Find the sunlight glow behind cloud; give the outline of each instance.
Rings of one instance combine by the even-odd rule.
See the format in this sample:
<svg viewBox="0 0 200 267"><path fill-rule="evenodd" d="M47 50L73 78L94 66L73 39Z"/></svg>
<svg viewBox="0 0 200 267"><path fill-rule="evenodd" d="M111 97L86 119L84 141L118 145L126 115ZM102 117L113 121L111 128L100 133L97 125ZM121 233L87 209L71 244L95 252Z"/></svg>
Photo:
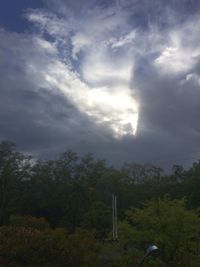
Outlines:
<svg viewBox="0 0 200 267"><path fill-rule="evenodd" d="M42 11L43 10L29 10L26 17L38 27L40 39L37 42L41 49L48 51L52 54L53 64L49 57L47 66L43 69L44 79L47 82L50 89L55 88L61 91L72 104L80 111L88 116L93 122L106 128L115 137L121 137L127 135L135 135L138 128L140 99L136 93L138 89L134 81L134 70L135 60L140 56L152 57L152 62L154 66L160 74L176 75L182 73L187 75L195 64L200 54L200 50L197 45L199 33L199 28L196 26L194 32L194 22L190 20L172 30L169 27L164 36L158 24L149 24L148 31L142 31L139 28L131 26L128 21L130 15L128 10L119 10L117 5L106 9L99 6L94 12L87 11L84 16L78 19L66 9L67 14L58 18L55 14ZM53 37L53 41L48 40L45 36L45 33ZM192 32L194 33L190 36L191 44L186 38ZM195 19L195 22L199 24L199 20Z"/></svg>
<svg viewBox="0 0 200 267"><path fill-rule="evenodd" d="M194 21L187 21L182 24L166 30L164 34L158 22L154 24L149 21L148 32L130 24L130 18L133 10L119 9L118 4L105 9L99 6L92 12L85 10L84 16L78 19L65 7L66 14L59 17L52 13L45 12L41 10L29 10L26 17L38 28L40 38L37 43L43 51L50 51L52 59L49 58L49 62L43 71L44 80L50 89L55 88L63 92L67 99L80 111L85 114L95 123L107 129L115 137L121 137L127 135L135 135L137 130L139 117L140 95L139 89L134 79L134 69L137 64L137 59L141 57L151 58L152 67L156 69L160 76L170 75L189 74L199 58L200 50L197 45L199 38L199 27L194 27L195 24L200 24L199 19L194 18ZM53 41L46 38L46 34L53 37ZM187 37L192 32L189 42Z"/></svg>
<svg viewBox="0 0 200 267"><path fill-rule="evenodd" d="M31 11L27 16L29 20L39 27L40 32L46 32L55 38L54 44L47 40L38 39L37 42L41 49L47 50L54 54L55 59L53 63L48 64L44 71L43 69L44 78L47 83L49 88L56 88L62 91L67 98L76 108L90 117L93 122L100 125L108 130L114 137L118 138L127 135L135 135L137 130L139 109L139 104L129 87L130 82L132 78L133 60L130 56L130 49L128 46L135 37L136 31L131 31L118 38L109 37L109 41L107 41L107 32L119 25L118 16L107 18L107 31L102 33L102 27L97 28L95 34L91 39L91 30L87 23L83 23L83 30L81 31L80 25L73 24L73 34L69 30L69 25L64 33L64 25L68 21L61 20L50 14L35 11ZM66 50L68 55L65 59L58 56L60 54L66 54ZM75 62L80 66L79 69L72 67ZM80 61L80 53L84 59ZM120 54L117 54L121 48ZM56 52L53 50L57 48ZM122 49L126 46L126 49Z"/></svg>
<svg viewBox="0 0 200 267"><path fill-rule="evenodd" d="M110 90L110 88L104 87L92 88L80 80L77 74L73 73L70 69L66 68L65 64L58 61L53 63L53 65L49 65L45 73L45 78L50 88L57 88L62 91L67 98L82 112L86 113L93 120L97 123L111 130L114 136L118 138L124 135L132 135L136 134L138 119L138 104L131 94L131 91L125 87L115 88L114 90Z"/></svg>
<svg viewBox="0 0 200 267"><path fill-rule="evenodd" d="M1 75L0 98L0 139L5 140L12 140L31 153L49 158L68 148L81 153L93 153L98 157L108 159L119 166L123 162L152 162L156 164L154 155L170 159L174 164L174 157L191 154L199 147L200 137L199 110L200 88L200 2L195 0L114 0L110 1L102 0L40 0L45 3L43 8L22 9L21 13L28 21L17 18L4 16L8 23L0 25L0 71Z"/></svg>

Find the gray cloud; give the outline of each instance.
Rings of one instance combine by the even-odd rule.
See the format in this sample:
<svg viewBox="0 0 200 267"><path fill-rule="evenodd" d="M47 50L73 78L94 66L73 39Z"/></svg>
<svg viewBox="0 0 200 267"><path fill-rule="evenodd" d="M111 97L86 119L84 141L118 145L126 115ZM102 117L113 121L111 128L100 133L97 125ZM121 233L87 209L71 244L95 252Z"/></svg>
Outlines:
<svg viewBox="0 0 200 267"><path fill-rule="evenodd" d="M153 4L148 1L124 0L108 2L92 1L85 2L61 0L59 6L53 1L48 1L47 10L28 10L27 17L37 29L30 33L14 33L0 30L0 71L1 75L0 90L0 138L14 140L23 151L47 158L55 156L66 148L70 148L81 153L93 152L96 156L105 158L115 165L121 165L124 161L145 162L154 162L166 167L174 163L182 163L187 165L200 156L200 127L198 122L200 113L200 67L199 31L200 21L196 13L200 7L197 1L169 1L164 6L162 1L158 0ZM90 107L86 102L86 93L107 86L106 93L113 97L117 86L121 87L120 92L132 92L133 99L139 103L139 118L137 136L132 136L128 133L118 138L114 137L109 127L120 121L116 112L108 106L95 102ZM113 112L108 122L99 122L99 118ZM123 108L120 112L127 110Z"/></svg>
<svg viewBox="0 0 200 267"><path fill-rule="evenodd" d="M82 115L59 91L47 88L42 88L41 85L45 86L45 82L41 80L40 73L34 69L35 64L41 72L44 67L52 58L48 59L45 54L39 51L39 47L35 47L32 39L22 35L9 34L3 31L1 33L1 40L5 40L1 44L0 50L2 55L0 64L1 80L1 84L0 89L1 93L0 104L0 135L1 139L13 140L19 145L21 149L40 156L51 157L63 149L76 147L77 136L84 134L84 127L90 124L89 120ZM33 64L31 70L28 69L29 64ZM93 129L90 125L88 128Z"/></svg>

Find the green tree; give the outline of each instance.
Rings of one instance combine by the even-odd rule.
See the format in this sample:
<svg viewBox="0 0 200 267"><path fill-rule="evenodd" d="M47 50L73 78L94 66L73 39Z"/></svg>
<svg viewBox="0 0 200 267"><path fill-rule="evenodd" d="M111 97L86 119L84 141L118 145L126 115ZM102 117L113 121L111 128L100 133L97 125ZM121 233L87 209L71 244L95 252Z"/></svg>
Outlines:
<svg viewBox="0 0 200 267"><path fill-rule="evenodd" d="M75 232L68 237L68 245L69 257L68 266L79 267L94 267L92 266L100 267L99 246L98 242L95 240L92 233L88 231L78 228Z"/></svg>
<svg viewBox="0 0 200 267"><path fill-rule="evenodd" d="M88 229L92 230L95 234L95 237L101 238L105 238L106 236L110 231L112 226L111 224L112 220L111 215L111 209L106 206L103 202L94 202L89 210L85 215L83 219L83 226Z"/></svg>
<svg viewBox="0 0 200 267"><path fill-rule="evenodd" d="M12 212L16 212L18 209L18 204L19 204L21 184L24 180L28 179L30 168L30 158L25 156L20 153L16 151L16 145L11 142L4 141L0 143L0 226L8 221L9 215Z"/></svg>
<svg viewBox="0 0 200 267"><path fill-rule="evenodd" d="M50 228L49 223L45 220L47 219L42 218L38 218L30 216L17 216L13 215L11 216L10 217L10 226L20 227L33 228L39 230L49 229Z"/></svg>
<svg viewBox="0 0 200 267"><path fill-rule="evenodd" d="M43 218L23 217L13 217L11 221L12 224L10 226L6 226L0 227L0 266L5 266L14 267L18 266L23 267L40 267L67 266L66 264L68 261L68 257L67 236L64 229L57 229L53 230L48 228L48 225Z"/></svg>
<svg viewBox="0 0 200 267"><path fill-rule="evenodd" d="M132 209L127 212L127 221L132 227L135 232L134 235L134 239L138 248L142 249L148 244L154 243L158 245L162 252L162 260L171 267L188 266L195 267L200 265L200 253L199 249L200 243L200 219L194 211L185 209L185 200L170 200L167 196L163 199L154 200L147 202L143 209Z"/></svg>

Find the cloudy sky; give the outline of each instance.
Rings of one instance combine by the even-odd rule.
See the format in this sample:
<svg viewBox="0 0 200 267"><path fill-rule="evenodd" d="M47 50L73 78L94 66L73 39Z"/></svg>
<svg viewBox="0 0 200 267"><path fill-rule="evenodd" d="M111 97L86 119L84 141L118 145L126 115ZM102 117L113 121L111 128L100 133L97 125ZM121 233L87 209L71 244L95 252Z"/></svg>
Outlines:
<svg viewBox="0 0 200 267"><path fill-rule="evenodd" d="M200 1L194 0L83 0L2 0L0 6L0 140L10 140L15 142L20 150L44 158L53 158L66 149L71 149L81 154L92 153L97 157L106 159L112 164L118 166L124 162L153 163L167 168L173 164L183 164L188 167L193 161L200 159Z"/></svg>

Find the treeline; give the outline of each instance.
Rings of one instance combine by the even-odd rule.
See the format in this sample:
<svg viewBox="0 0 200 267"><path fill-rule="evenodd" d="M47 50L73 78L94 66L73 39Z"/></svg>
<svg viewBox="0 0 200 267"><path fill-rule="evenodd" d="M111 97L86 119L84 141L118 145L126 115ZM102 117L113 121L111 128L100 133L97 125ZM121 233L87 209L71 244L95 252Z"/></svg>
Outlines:
<svg viewBox="0 0 200 267"><path fill-rule="evenodd" d="M193 267L200 266L200 221L199 217L200 199L200 162L194 163L190 169L186 170L181 166L173 166L173 170L171 175L164 174L161 168L151 165L125 164L120 170L107 165L106 161L95 159L91 154L80 157L72 151L68 151L60 155L59 159L47 161L40 161L18 152L15 145L10 142L0 142L0 266L26 267L33 266L68 266L72 267L79 266L137 266L137 263L142 256L147 245L153 242L161 248L161 258L148 261L145 266L182 266ZM119 238L117 242L112 242L112 211L111 202L112 194L117 195L118 207L118 224Z"/></svg>

